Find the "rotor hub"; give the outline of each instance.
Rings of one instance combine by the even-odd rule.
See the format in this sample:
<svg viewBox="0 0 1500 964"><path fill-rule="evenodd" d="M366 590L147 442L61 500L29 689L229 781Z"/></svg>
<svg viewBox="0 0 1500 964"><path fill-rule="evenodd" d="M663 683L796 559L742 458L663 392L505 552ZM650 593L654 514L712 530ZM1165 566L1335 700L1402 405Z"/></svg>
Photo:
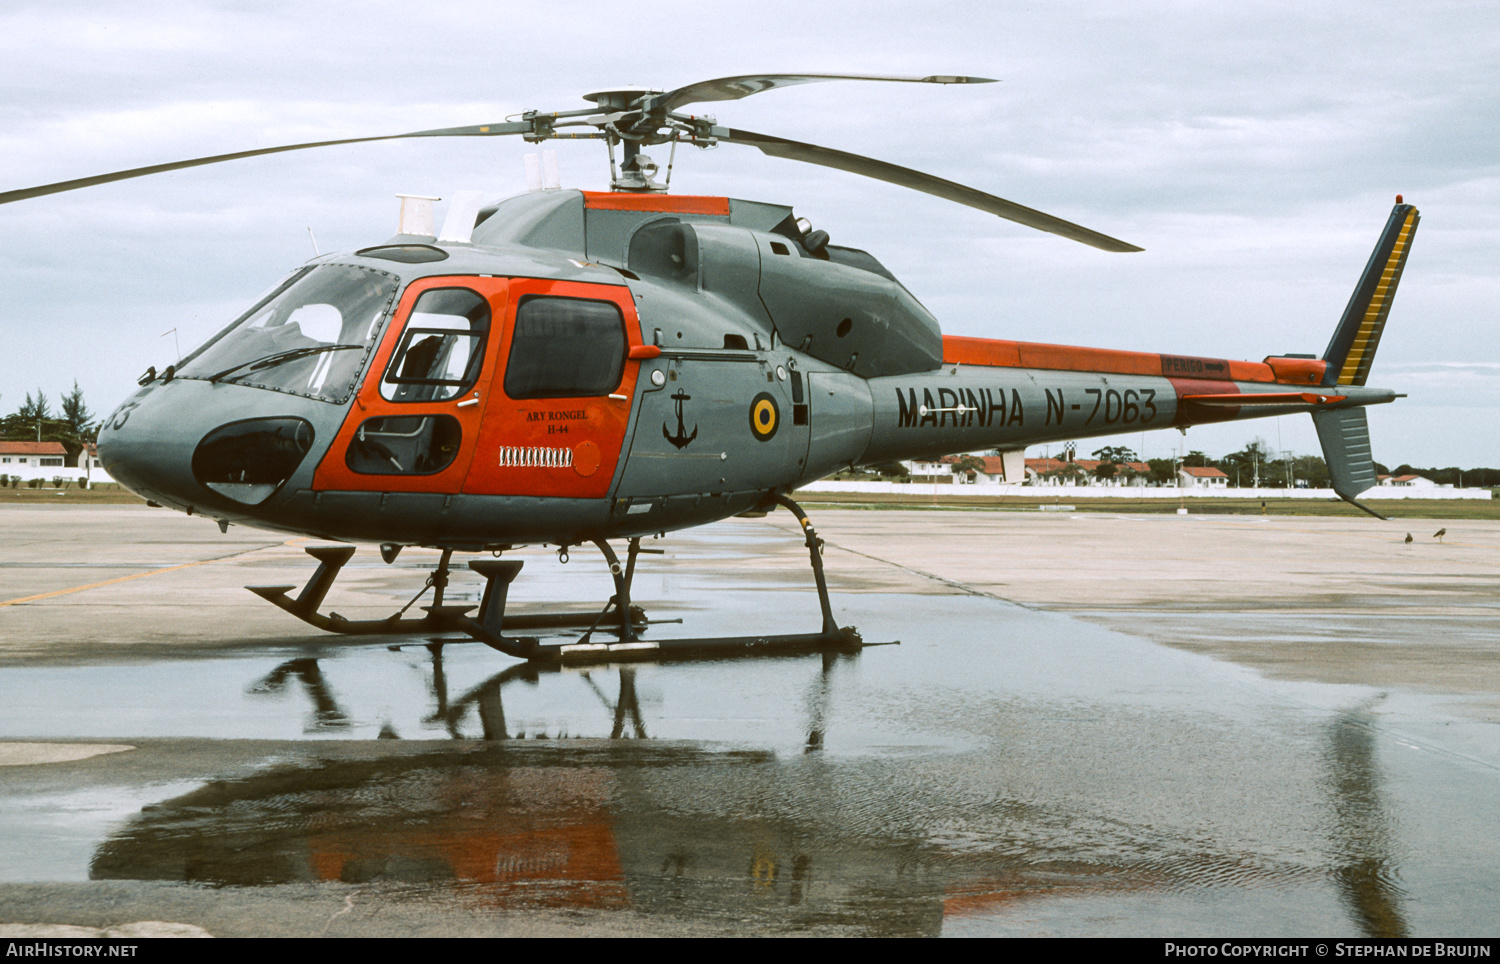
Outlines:
<svg viewBox="0 0 1500 964"><path fill-rule="evenodd" d="M583 99L595 103L600 107L609 110L629 110L636 106L643 97L663 93L659 90L639 87L622 87L583 94Z"/></svg>

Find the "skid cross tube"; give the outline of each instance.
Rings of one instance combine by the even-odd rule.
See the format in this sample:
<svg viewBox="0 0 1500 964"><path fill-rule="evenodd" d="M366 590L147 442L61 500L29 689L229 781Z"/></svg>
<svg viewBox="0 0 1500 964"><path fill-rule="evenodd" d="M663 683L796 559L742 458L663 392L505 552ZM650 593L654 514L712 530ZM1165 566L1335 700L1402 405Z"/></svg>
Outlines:
<svg viewBox="0 0 1500 964"><path fill-rule="evenodd" d="M822 618L822 630L813 633L647 640L636 631L634 622L625 616L631 611L630 592L636 558L642 551L638 539L629 539L627 562L622 568L612 547L604 539L593 540L608 560L616 591L584 636L576 641L544 643L529 641L525 658L540 662L593 663L633 660L665 660L787 654L798 652L855 651L866 645L855 627L839 627L834 619L821 558L823 544L804 511L789 497L776 496L774 501L792 511L802 527L817 588ZM499 626L500 613L492 613L489 589L478 621L464 616L453 619L451 625L498 649L518 656L518 640L500 640L497 628L490 637L489 625ZM618 628L600 628L615 609L621 614ZM594 635L601 632L619 636L617 641L595 641Z"/></svg>

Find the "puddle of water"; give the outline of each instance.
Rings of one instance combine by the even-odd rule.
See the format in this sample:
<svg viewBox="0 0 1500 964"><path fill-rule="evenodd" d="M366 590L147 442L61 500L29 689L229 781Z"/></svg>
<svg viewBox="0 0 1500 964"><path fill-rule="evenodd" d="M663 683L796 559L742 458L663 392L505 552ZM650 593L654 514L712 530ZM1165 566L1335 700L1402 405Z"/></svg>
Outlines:
<svg viewBox="0 0 1500 964"><path fill-rule="evenodd" d="M165 785L142 773L118 788L0 792L6 880L120 879L256 885L317 881L430 888L435 898L477 908L623 909L671 917L845 933L1320 933L1327 934L1462 933L1500 923L1490 881L1500 860L1488 830L1500 816L1492 747L1464 756L1425 729L1434 716L1411 702L1380 701L1366 688L1267 682L1252 672L1053 615L974 597L944 597L936 620L933 597L858 596L861 618L906 640L850 658L813 657L533 672L474 644L445 647L439 662L421 645L397 651L370 644L209 660L7 670L0 674L0 735L17 737L277 739L293 742L226 763L199 783ZM743 624L794 631L808 616L764 611L764 595L723 593L713 601ZM727 631L690 613L682 635Z"/></svg>
<svg viewBox="0 0 1500 964"><path fill-rule="evenodd" d="M166 797L183 793L197 786L196 782L181 781L141 786L115 786L77 791L6 795L0 811L0 882L13 883L47 880L86 880L97 844L148 806Z"/></svg>

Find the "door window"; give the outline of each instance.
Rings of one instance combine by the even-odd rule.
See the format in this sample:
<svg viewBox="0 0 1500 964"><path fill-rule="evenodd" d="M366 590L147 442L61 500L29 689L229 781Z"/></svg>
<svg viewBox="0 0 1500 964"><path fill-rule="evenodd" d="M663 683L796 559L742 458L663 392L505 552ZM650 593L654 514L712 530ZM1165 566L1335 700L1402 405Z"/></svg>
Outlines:
<svg viewBox="0 0 1500 964"><path fill-rule="evenodd" d="M360 474L383 475L432 475L451 465L459 450L462 434L458 422L449 415L427 415L423 416L387 416L367 419L359 427L346 452L346 463L350 470Z"/></svg>
<svg viewBox="0 0 1500 964"><path fill-rule="evenodd" d="M518 307L504 384L506 394L513 399L605 396L618 389L627 351L627 342L621 309L612 302L558 297L527 297Z"/></svg>
<svg viewBox="0 0 1500 964"><path fill-rule="evenodd" d="M386 400L396 402L442 401L457 397L472 385L479 374L491 321L491 313L487 300L468 288L440 288L424 292L414 306L396 351L381 383L381 395Z"/></svg>

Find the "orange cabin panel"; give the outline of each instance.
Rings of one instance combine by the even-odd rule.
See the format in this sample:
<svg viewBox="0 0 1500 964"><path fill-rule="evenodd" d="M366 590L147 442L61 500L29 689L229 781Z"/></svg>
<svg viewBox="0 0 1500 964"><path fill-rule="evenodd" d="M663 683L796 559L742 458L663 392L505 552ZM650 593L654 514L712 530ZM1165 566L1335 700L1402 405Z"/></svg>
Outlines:
<svg viewBox="0 0 1500 964"><path fill-rule="evenodd" d="M640 325L630 291L626 287L534 279L513 279L494 360L492 383L475 452L462 492L469 494L605 498L622 454L640 362L625 358L619 383L600 396L511 399L505 394L505 366L510 356L518 306L530 295L609 302L617 307L624 322L626 351L641 344Z"/></svg>

